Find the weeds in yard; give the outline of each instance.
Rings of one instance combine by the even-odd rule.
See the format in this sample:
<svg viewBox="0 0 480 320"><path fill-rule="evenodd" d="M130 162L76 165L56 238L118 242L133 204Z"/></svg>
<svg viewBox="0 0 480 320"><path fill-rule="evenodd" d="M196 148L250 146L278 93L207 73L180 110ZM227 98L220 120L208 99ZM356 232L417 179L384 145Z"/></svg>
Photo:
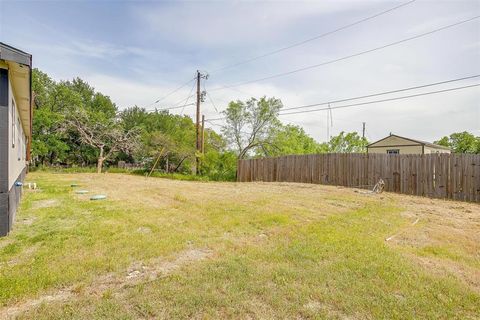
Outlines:
<svg viewBox="0 0 480 320"><path fill-rule="evenodd" d="M313 185L208 183L143 178L135 175L54 174L39 172L28 176L39 183L42 192L26 192L18 218L35 218L31 224L17 223L11 235L0 240L0 302L5 310L66 289L70 292L66 299L27 307L16 314L21 318L50 319L74 317L80 319L105 318L119 319L156 318L384 318L394 319L451 318L473 319L477 316L480 294L460 278L452 268L450 273L433 273L419 265L417 259L432 255L456 265L465 273L478 273L478 255L441 242L416 248L403 245L399 241L425 228L435 228L430 219L411 227L411 217L404 215L402 196L365 197L348 190ZM75 194L69 186L72 179L94 192L105 192L110 196L105 202L90 202L87 196ZM478 249L473 230L465 238L466 247ZM55 206L38 206L38 201L56 200ZM386 242L386 238L401 231L400 240ZM433 201L433 210L442 211L442 202ZM414 229L403 234L407 227Z"/></svg>

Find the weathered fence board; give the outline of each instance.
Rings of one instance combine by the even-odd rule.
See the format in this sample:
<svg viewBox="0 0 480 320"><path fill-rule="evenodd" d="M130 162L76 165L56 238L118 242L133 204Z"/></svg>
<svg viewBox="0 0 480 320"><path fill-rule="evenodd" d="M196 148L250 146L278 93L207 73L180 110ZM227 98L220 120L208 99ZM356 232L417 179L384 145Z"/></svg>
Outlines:
<svg viewBox="0 0 480 320"><path fill-rule="evenodd" d="M480 155L462 154L393 155L381 154L347 154L333 153L331 154L293 155L271 158L264 158L240 160L238 164L237 180L241 182L261 181L272 182L297 182L363 188L371 189L380 178L385 181L385 191L436 198L480 202Z"/></svg>

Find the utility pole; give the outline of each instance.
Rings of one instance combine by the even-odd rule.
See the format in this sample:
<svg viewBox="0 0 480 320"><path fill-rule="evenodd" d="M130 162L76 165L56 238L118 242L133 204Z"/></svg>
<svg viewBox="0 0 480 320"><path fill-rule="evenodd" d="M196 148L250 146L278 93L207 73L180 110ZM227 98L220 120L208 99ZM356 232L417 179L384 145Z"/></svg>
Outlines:
<svg viewBox="0 0 480 320"><path fill-rule="evenodd" d="M200 150L200 108L201 98L200 85L201 75L199 71L197 70L197 78L196 107L196 152L198 153ZM195 174L199 174L199 158L197 153L196 155L196 161Z"/></svg>
<svg viewBox="0 0 480 320"><path fill-rule="evenodd" d="M201 133L202 131L201 144L201 150L202 156L205 152L205 126L204 128L205 120L205 115L202 115L202 122L201 129L202 127Z"/></svg>
<svg viewBox="0 0 480 320"><path fill-rule="evenodd" d="M202 140L200 124L200 113L201 115L200 106L201 102L203 102L205 93L201 91L200 87L200 83L201 79L208 79L208 74L203 74L197 69L196 81L197 79L197 89L196 96L197 94L196 105L196 161L195 174L199 174L200 160L198 154L202 149ZM203 129L203 123L202 125L202 131Z"/></svg>
<svg viewBox="0 0 480 320"><path fill-rule="evenodd" d="M329 118L329 110L326 111L327 115L327 141L326 139L327 143L330 141L330 135L329 131L330 127L329 128L330 123Z"/></svg>
<svg viewBox="0 0 480 320"><path fill-rule="evenodd" d="M365 140L366 123L366 122L362 122L362 143L364 151L366 149L366 145L363 145L363 144Z"/></svg>
<svg viewBox="0 0 480 320"><path fill-rule="evenodd" d="M333 127L333 118L332 111L330 107L330 104L328 104L327 117L327 144L330 140L330 127Z"/></svg>

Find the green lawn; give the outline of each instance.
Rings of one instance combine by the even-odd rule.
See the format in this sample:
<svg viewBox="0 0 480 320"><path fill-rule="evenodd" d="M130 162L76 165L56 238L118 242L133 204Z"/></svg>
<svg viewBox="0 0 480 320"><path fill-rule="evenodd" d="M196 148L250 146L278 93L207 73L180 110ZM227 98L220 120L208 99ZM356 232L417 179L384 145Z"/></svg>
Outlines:
<svg viewBox="0 0 480 320"><path fill-rule="evenodd" d="M260 183L226 183L179 181L122 174L67 174L38 172L29 174L26 181L35 181L41 189L36 191L26 190L13 230L8 237L0 238L0 318L53 319L163 319L181 318L300 319L480 319L480 205L387 194L372 196L342 188L300 184ZM76 189L87 189L91 194L102 193L109 195L106 201L89 201L89 195L74 194ZM79 188L71 188L70 183L79 183Z"/></svg>

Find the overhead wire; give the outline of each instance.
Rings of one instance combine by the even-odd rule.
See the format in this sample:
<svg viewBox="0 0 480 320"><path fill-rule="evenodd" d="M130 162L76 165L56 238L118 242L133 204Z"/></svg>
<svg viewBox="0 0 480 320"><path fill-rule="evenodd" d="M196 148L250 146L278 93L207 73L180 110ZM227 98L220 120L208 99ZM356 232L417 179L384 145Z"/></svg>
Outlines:
<svg viewBox="0 0 480 320"><path fill-rule="evenodd" d="M166 111L167 111L171 110L185 108L183 107L188 106L195 105L195 103L191 103L189 104L185 104L181 106L176 106L164 108L146 109L147 112Z"/></svg>
<svg viewBox="0 0 480 320"><path fill-rule="evenodd" d="M366 105L379 103L391 101L401 100L416 97L430 95L459 90L476 87L480 86L480 83L475 84L457 87L440 90L410 95L392 98L371 101L340 106L333 107L329 106L325 108L322 108L310 110L306 110L284 113L280 113L279 116L283 116L287 115L296 114L315 112L328 110L330 113L332 109L338 109L347 108ZM221 120L225 120L225 118L218 118L216 119L206 119L205 121L214 126L223 127L222 125L214 123L213 121Z"/></svg>
<svg viewBox="0 0 480 320"><path fill-rule="evenodd" d="M377 47L352 54L339 58L308 66L300 68L285 72L279 73L265 77L241 82L215 88L209 90L211 91L216 91L235 87L276 78L285 76L300 72L319 67L331 64L352 58L397 45L420 38L457 26L466 23L470 22L476 19L480 18L480 15L474 17L451 24L426 32L410 37L406 38Z"/></svg>
<svg viewBox="0 0 480 320"><path fill-rule="evenodd" d="M220 113L217 108L210 95L206 88L205 82L203 82L203 87L204 91L209 99L210 101L210 102L217 113Z"/></svg>
<svg viewBox="0 0 480 320"><path fill-rule="evenodd" d="M195 94L191 94L189 95L185 98L182 99L173 105L174 106L178 106L182 104L183 103L185 103L185 101L193 97L194 95Z"/></svg>
<svg viewBox="0 0 480 320"><path fill-rule="evenodd" d="M300 46L313 41L330 35L335 33L352 27L380 16L401 8L410 4L417 0L412 0L399 5L394 7L380 12L370 16L327 32L321 34L286 46L264 53L254 57L250 58L228 65L222 67L215 70L211 72L214 73L227 69L235 67L269 56L276 54L295 47Z"/></svg>
<svg viewBox="0 0 480 320"><path fill-rule="evenodd" d="M451 79L443 81L415 86L399 89L377 93L370 94L366 95L349 98L342 99L329 101L325 102L292 107L287 108L283 108L282 111L288 110L299 109L307 108L316 106L325 105L342 102L373 97L378 96L389 94L402 92L419 89L444 84L461 81L480 77L480 74L476 74L478 75L467 76L459 78Z"/></svg>
<svg viewBox="0 0 480 320"><path fill-rule="evenodd" d="M180 113L181 114L183 115L184 110L187 105L188 102L191 97L193 97L192 93L195 87L195 82L192 86L192 87L187 98L186 99L182 109ZM191 105L195 105L195 103L190 103L192 104L188 104Z"/></svg>
<svg viewBox="0 0 480 320"><path fill-rule="evenodd" d="M195 104L189 104L187 105L188 101L191 97L193 97L192 93L195 86L195 83L194 83L187 97L181 100L174 104L170 107L158 108L149 108L145 110L148 111L153 111L151 112L158 111L165 111L184 108L187 106L193 105ZM183 103L183 105L179 105L182 103Z"/></svg>
<svg viewBox="0 0 480 320"><path fill-rule="evenodd" d="M307 112L312 110L304 110L293 112L283 113L283 111L288 110L292 110L315 107L316 106L327 105L336 103L349 101L367 98L389 94L402 92L424 88L438 85L466 80L480 77L480 73L479 75L475 75L442 81L433 83L393 90L377 93L365 95L349 98L333 100L324 102L293 107L281 109L279 115L291 114L302 113ZM320 110L337 109L338 107L328 107L320 109L313 109L316 111ZM377 100L380 102L385 101L398 100L398 98L388 98L390 99ZM224 116L223 118L220 118L208 119L212 121L225 120ZM433 92L436 93L451 91L449 88L444 91L441 90ZM468 88L471 86L466 86L464 87L458 87L461 88ZM409 97L419 96L417 95L410 95ZM367 104L370 102L362 103L363 104ZM422 93L418 95L426 95ZM354 104L357 105L362 105L360 104Z"/></svg>
<svg viewBox="0 0 480 320"><path fill-rule="evenodd" d="M144 107L145 108L149 107L158 103L168 97L175 93L187 85L191 82L195 80L195 78L193 78L188 81L184 83L178 87L173 90L169 92L165 95L159 98L154 102Z"/></svg>
<svg viewBox="0 0 480 320"><path fill-rule="evenodd" d="M307 113L326 110L333 109L349 108L350 107L359 106L383 102L399 100L415 97L429 95L458 90L475 87L480 86L480 84L474 84L470 85L445 89L423 93L416 94L404 96L385 99L371 101L367 102L351 104L347 105L322 108L309 110L305 110L283 113L279 113L279 116L289 115L294 114Z"/></svg>

